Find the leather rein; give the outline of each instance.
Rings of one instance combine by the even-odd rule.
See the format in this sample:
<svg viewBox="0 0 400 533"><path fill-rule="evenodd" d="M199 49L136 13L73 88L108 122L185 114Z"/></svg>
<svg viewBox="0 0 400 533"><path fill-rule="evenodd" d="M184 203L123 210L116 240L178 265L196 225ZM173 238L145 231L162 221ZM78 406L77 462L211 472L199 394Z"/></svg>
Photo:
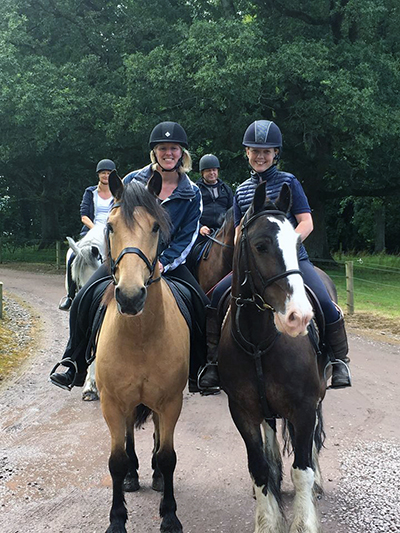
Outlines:
<svg viewBox="0 0 400 533"><path fill-rule="evenodd" d="M277 281L294 274L302 275L301 271L297 269L288 270L264 280L257 267L254 267L262 285L262 289L261 294L257 291L252 273L249 266L249 259L252 255L248 240L248 228L253 222L262 216L282 216L286 219L286 214L278 210L268 210L259 212L243 222L241 229L242 234L239 252L241 257L243 257L245 277L240 287L245 287L247 283L250 289L251 297L247 299L240 294L232 297L236 304L237 308L234 318L234 323L235 327L231 327L231 336L239 347L243 351L253 359L255 364L257 377L257 384L263 415L265 420L274 420L280 416L273 414L267 400L265 386L265 381L262 366L262 356L270 351L279 335L279 331L275 331L272 341L268 338L256 344L245 338L240 326L240 316L242 311L246 306L253 305L257 308L258 312L264 312L267 310L272 313L277 312L275 308L264 300L263 296L265 289Z"/></svg>
<svg viewBox="0 0 400 533"><path fill-rule="evenodd" d="M111 274L114 286L118 284L115 275L116 269L122 258L127 254L136 254L143 260L147 267L149 271L150 275L144 284L146 288L152 283L157 282L161 280L161 275L157 278L153 278L155 267L157 263L158 259L158 254L155 258L151 264L150 260L147 257L139 248L135 247L127 247L122 250L115 261L111 256L110 235L110 227L111 226L107 225L106 236L106 240L108 248L108 255L110 263ZM111 210L121 207L121 202L117 202L112 206Z"/></svg>

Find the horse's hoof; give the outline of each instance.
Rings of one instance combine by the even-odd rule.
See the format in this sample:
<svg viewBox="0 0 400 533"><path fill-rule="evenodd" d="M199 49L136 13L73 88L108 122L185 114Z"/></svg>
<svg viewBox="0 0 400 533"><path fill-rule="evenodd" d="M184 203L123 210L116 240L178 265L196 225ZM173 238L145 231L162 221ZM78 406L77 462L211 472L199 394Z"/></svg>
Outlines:
<svg viewBox="0 0 400 533"><path fill-rule="evenodd" d="M160 529L161 533L183 533L183 529L181 524L179 520L176 516L177 515L172 515L167 517L167 516L163 518Z"/></svg>
<svg viewBox="0 0 400 533"><path fill-rule="evenodd" d="M123 483L123 490L126 492L135 492L139 490L140 488L139 480L136 478L125 478L124 482Z"/></svg>
<svg viewBox="0 0 400 533"><path fill-rule="evenodd" d="M162 476L158 477L153 477L152 484L152 489L158 492L163 492L164 488L164 484Z"/></svg>
<svg viewBox="0 0 400 533"><path fill-rule="evenodd" d="M97 393L93 391L84 391L82 394L82 400L85 401L95 401L99 400L99 397Z"/></svg>
<svg viewBox="0 0 400 533"><path fill-rule="evenodd" d="M118 524L113 524L115 525L110 525L106 531L106 533L127 533L127 531L124 525Z"/></svg>

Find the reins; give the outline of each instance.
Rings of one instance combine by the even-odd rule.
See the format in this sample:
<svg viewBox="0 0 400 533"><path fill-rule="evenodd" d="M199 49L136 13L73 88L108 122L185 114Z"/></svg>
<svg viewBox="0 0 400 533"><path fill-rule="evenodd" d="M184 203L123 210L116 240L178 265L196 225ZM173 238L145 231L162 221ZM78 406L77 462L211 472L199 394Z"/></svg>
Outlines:
<svg viewBox="0 0 400 533"><path fill-rule="evenodd" d="M127 254L136 254L143 260L147 267L150 273L149 277L145 283L146 288L152 283L160 281L161 277L160 275L158 278L153 278L155 267L158 260L158 256L156 256L152 264L147 257L139 248L135 247L127 247L122 250L115 261L111 256L110 235L110 229L107 225L106 238L108 249L108 255L110 262L111 275L114 285L118 284L117 283L115 276L116 269L122 258ZM121 206L121 202L116 202L111 209L112 210Z"/></svg>
<svg viewBox="0 0 400 533"><path fill-rule="evenodd" d="M262 216L280 216L287 217L284 212L276 210L260 211L243 222L241 229L242 234L240 242L239 255L239 260L243 258L245 270L244 271L245 276L241 286L243 289L248 283L251 297L243 297L240 292L238 296L232 296L237 308L234 317L234 323L235 327L231 329L231 335L233 339L240 348L243 351L253 359L255 364L257 379L257 384L263 415L265 420L273 420L277 418L272 412L267 400L266 393L264 375L262 367L262 356L268 353L272 348L277 339L280 334L276 331L272 341L267 339L255 344L245 338L240 326L240 316L244 307L250 305L254 305L259 313L267 310L272 313L277 312L275 308L263 299L263 295L266 288L279 280L294 274L302 274L299 269L288 270L264 280L256 267L254 267L259 278L262 284L262 294L259 294L254 283L253 275L249 267L251 252L248 240L248 228L253 222Z"/></svg>
<svg viewBox="0 0 400 533"><path fill-rule="evenodd" d="M229 249L234 249L234 246L223 242L217 239L212 235L210 234L211 235L207 235L207 238L217 244L223 247L225 247Z"/></svg>

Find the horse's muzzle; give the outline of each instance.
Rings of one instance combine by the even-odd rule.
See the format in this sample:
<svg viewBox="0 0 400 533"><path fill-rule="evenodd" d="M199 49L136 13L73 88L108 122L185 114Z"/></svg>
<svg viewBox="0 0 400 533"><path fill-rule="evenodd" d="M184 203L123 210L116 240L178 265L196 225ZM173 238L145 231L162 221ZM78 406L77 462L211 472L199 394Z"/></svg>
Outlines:
<svg viewBox="0 0 400 533"><path fill-rule="evenodd" d="M147 290L144 286L139 289L133 293L128 294L121 289L117 286L115 290L115 297L117 304L118 310L121 314L130 315L136 315L142 312L145 304L147 294Z"/></svg>

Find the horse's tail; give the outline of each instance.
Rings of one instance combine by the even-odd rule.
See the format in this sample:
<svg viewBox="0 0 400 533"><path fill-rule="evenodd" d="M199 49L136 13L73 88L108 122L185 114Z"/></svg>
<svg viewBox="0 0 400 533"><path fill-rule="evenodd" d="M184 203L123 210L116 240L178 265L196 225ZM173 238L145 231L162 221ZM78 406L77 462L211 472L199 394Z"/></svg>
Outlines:
<svg viewBox="0 0 400 533"><path fill-rule="evenodd" d="M136 429L139 429L147 420L152 413L152 410L146 406L142 404L139 404L136 408L135 418L135 422L134 424Z"/></svg>

